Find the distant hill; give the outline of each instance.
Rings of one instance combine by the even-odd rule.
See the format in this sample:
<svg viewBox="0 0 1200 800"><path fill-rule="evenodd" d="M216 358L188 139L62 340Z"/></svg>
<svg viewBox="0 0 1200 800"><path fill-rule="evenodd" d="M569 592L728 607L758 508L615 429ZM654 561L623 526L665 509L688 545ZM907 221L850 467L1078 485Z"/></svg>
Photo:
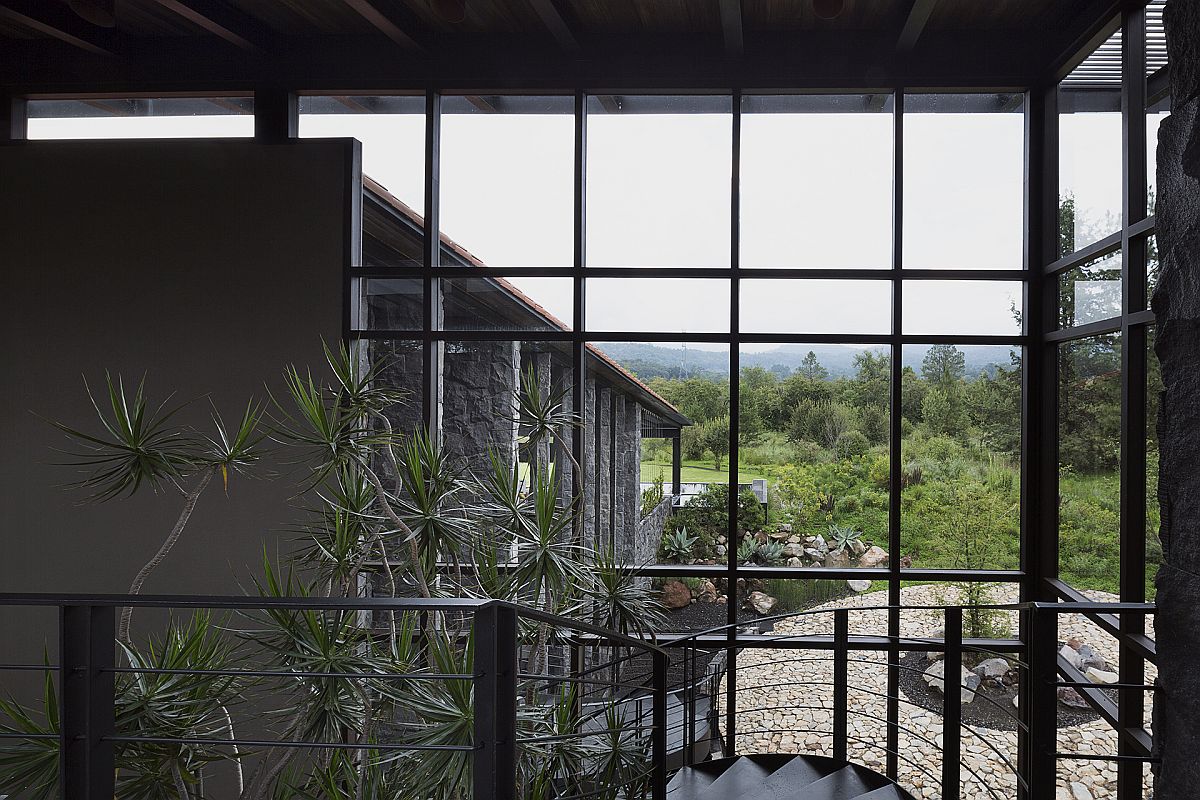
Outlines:
<svg viewBox="0 0 1200 800"><path fill-rule="evenodd" d="M728 375L728 355L724 352L641 343L610 343L597 344L600 349L645 381L655 377L677 378L684 377L704 377L718 380ZM851 377L855 374L854 356L863 350L888 351L884 346L834 345L799 345L787 344L762 352L743 352L740 365L766 368L784 377L797 369L808 352L813 351L831 378ZM965 353L967 377L974 377L983 372L992 373L997 366L1008 367L1011 363L1009 345L977 345L960 348ZM904 365L919 370L928 347L907 345L904 349Z"/></svg>

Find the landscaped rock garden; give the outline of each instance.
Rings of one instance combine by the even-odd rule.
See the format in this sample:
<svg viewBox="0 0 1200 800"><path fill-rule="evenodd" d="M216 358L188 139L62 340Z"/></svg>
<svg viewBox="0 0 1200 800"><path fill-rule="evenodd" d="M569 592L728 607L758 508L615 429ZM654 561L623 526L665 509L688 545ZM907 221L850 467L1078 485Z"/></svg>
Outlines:
<svg viewBox="0 0 1200 800"><path fill-rule="evenodd" d="M791 525L781 524L776 531L749 532L741 535L737 551L739 563L772 566L804 567L863 568L887 567L891 558L886 550L863 539L859 531L831 525L829 535L803 536L793 533ZM840 590L831 595L827 588L811 604L792 602L781 605L778 597L771 594L771 581L739 579L736 593L743 609L765 616L799 610L837 595L870 590L870 580L851 580L837 583ZM712 580L694 579L670 580L662 582L660 599L669 611L678 612L694 604L726 605L729 601L727 581L723 577ZM726 535L716 537L715 553L724 560L688 558L696 542L683 530L664 536L663 550L666 557L685 563L714 565L726 563L728 552ZM675 614L671 614L673 629L690 630L686 627L676 627ZM902 557L901 566L911 566L911 560Z"/></svg>
<svg viewBox="0 0 1200 800"><path fill-rule="evenodd" d="M788 650L792 658L782 663L779 650L744 649L738 655L738 752L830 753L832 749L832 662L827 651ZM1005 761L1016 764L1015 674L1010 663L996 654L971 660L959 679L963 704L961 797L965 800L989 800L1016 796L1016 777ZM945 679L925 651L906 653L900 664L914 664L914 671L901 670L901 679L899 779L918 798L939 798L942 729L941 696ZM855 653L849 665L849 752L852 759L880 771L885 770L887 669L884 653ZM1118 653L1115 641L1080 615L1063 614L1059 626L1063 656L1078 663L1095 683L1105 683L1114 671ZM1116 733L1088 709L1074 707L1077 698L1064 692L1056 709L1059 725L1058 750L1083 755L1116 753ZM1095 800L1116 796L1116 771L1114 762L1083 760L1059 761L1057 800ZM852 595L823 605L819 609L849 608L851 633L879 635L887 632L887 611L854 609L887 604L886 591ZM901 614L901 635L913 638L938 638L944 621L939 610L911 609ZM907 606L926 606L960 602L955 590L935 585L902 588L901 603ZM832 614L815 614L775 622L775 634L831 634ZM997 603L1016 602L1016 588L998 586L992 599ZM1112 594L1085 592L1093 601L1114 601ZM1016 612L1001 612L1009 618L1002 621L1016 630ZM1148 664L1147 682L1152 682L1156 671ZM1151 783L1146 771L1147 794Z"/></svg>

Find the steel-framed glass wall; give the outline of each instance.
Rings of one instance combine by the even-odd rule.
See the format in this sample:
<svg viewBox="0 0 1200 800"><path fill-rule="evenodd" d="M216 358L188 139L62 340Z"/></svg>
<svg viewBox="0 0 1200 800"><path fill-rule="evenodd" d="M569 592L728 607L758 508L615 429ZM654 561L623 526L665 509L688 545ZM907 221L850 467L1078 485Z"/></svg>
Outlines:
<svg viewBox="0 0 1200 800"><path fill-rule="evenodd" d="M448 362L473 346L533 339L570 365L560 373L574 398L588 398L587 366L617 344L673 345L724 363L724 407L728 409L727 454L718 480L737 486L747 465L744 374L765 347L842 345L869 353L879 377L878 542L892 558L870 568L744 564L732 543L717 563L655 563L645 569L648 576L724 579L730 590L725 616L733 624L742 600L734 588L740 579L882 581L892 605L900 604L901 581L984 581L1017 584L1023 580L1018 482L1005 524L1014 537L1014 551L992 567L964 568L949 557L900 558L917 547L924 520L905 507L906 455L918 444L902 410L913 403L912 378L930 347L984 356L1007 367L1013 411L997 422L1010 442L1014 470L1021 465L1020 383L1028 340L1027 317L1025 95L1020 92L882 90L856 93L657 95L425 95L423 108L424 170L395 175L387 189L421 208L422 262L365 258L348 273L348 336L420 356L422 420L436 426L445 396L439 376ZM472 329L449 323L451 299L483 277L509 282L559 319L535 331L490 323ZM534 180L533 209L505 207L505 183L484 181L454 160L503 159L508 181ZM444 236L472 249L472 237L487 239L487 223L522 232L473 263L448 263ZM395 326L357 312L364 296L390 291L408 311ZM410 109L419 98L341 98L339 110ZM601 417L576 404L579 418L596 422L572 442L577 462L586 462L588 442L608 434ZM323 129L333 98L307 97L301 100L301 135L310 135L308 113ZM734 692L728 692L724 732L731 746L737 737ZM727 543L737 542L737 492L729 492ZM896 705L891 703L888 750L897 751ZM890 658L888 695L898 696L899 669ZM736 688L737 650L729 649L728 685ZM899 610L890 613L886 633L899 636ZM529 167L538 158L553 159L558 171ZM985 160L974 148L982 136L993 147ZM494 150L483 154L470 144L491 139ZM405 159L414 164L411 139L405 138ZM470 215L464 196L481 207Z"/></svg>
<svg viewBox="0 0 1200 800"><path fill-rule="evenodd" d="M1152 600L1159 548L1158 539L1156 416L1159 366L1153 352L1154 316L1149 304L1157 276L1157 255L1154 232L1156 126L1170 108L1161 0L1112 21L1101 39L1071 58L1044 93L1042 201L1041 274L1034 281L1042 293L1039 312L1044 330L1043 396L1037 407L1053 434L1051 447L1039 453L1044 484L1041 556L1047 587L1036 590L1048 599L1087 600L1081 590L1105 589L1126 603ZM1147 683L1147 664L1154 652L1141 616L1127 615L1105 628L1120 639L1120 682L1134 687ZM1147 772L1145 740L1122 735L1117 770L1119 797L1141 797ZM1122 691L1116 706L1120 726L1137 733L1148 727L1148 701L1139 691ZM1104 520L1099 538L1080 535L1087 514ZM1064 579L1069 571L1081 575L1074 581Z"/></svg>

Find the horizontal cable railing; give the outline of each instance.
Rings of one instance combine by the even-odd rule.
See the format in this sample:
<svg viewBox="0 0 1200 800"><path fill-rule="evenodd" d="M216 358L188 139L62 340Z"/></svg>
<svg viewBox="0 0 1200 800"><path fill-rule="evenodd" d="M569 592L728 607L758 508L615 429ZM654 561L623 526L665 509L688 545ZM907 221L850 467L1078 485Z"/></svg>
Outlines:
<svg viewBox="0 0 1200 800"><path fill-rule="evenodd" d="M39 760L48 766L33 773L17 770L23 785L0 785L0 794L21 797L27 794L112 800L125 784L147 781L136 758L149 753L172 760L169 797L205 798L204 782L220 780L218 765L237 775L235 797L309 796L281 794L299 751L334 777L337 764L348 764L361 782L369 772L384 795L404 790L405 773L462 782L460 795L485 800L538 794L556 798L665 796L665 652L646 640L505 601L457 599L0 594L0 606L56 607L59 651L54 662L3 664L6 674L43 673L46 677L45 719L0 730L0 763ZM117 610L127 608L226 612L230 616L203 632L233 657L210 665L165 661L166 636L140 647L116 639ZM311 721L337 703L346 704L336 725ZM281 632L295 622L313 638L284 642ZM188 693L204 686L228 696L227 705ZM591 641L587 662L566 663L583 638ZM156 709L154 691L171 700L176 718L163 723L165 706ZM391 622L382 630L373 621L382 615ZM9 702L4 714L25 712ZM305 646L326 651L301 653Z"/></svg>

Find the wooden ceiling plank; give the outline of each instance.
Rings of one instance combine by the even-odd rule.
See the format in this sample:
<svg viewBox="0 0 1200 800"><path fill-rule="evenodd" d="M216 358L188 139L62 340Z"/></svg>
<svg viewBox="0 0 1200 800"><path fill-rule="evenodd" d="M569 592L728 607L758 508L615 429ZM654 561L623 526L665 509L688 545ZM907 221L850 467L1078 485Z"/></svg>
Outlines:
<svg viewBox="0 0 1200 800"><path fill-rule="evenodd" d="M744 52L743 16L743 7L742 0L719 0L719 10L726 54L730 56L741 56Z"/></svg>
<svg viewBox="0 0 1200 800"><path fill-rule="evenodd" d="M897 41L896 49L898 53L908 53L912 51L925 28L938 0L914 0L904 26Z"/></svg>
<svg viewBox="0 0 1200 800"><path fill-rule="evenodd" d="M344 3L358 13L378 30L394 42L407 50L424 52L424 48L419 44L413 33L415 29L415 20L407 18L401 19L398 14L381 10L373 0L343 0Z"/></svg>
<svg viewBox="0 0 1200 800"><path fill-rule="evenodd" d="M264 53L267 37L262 25L247 15L217 0L153 0L160 6L187 20L202 29L245 51L256 53Z"/></svg>
<svg viewBox="0 0 1200 800"><path fill-rule="evenodd" d="M563 14L556 0L529 0L530 4L542 23L546 27L560 47L564 50L570 52L579 52L581 48L579 42Z"/></svg>
<svg viewBox="0 0 1200 800"><path fill-rule="evenodd" d="M65 4L51 3L38 0L1 0L0 5L0 18L6 19L95 55L106 57L116 57L116 37L112 32L90 25L70 11Z"/></svg>

